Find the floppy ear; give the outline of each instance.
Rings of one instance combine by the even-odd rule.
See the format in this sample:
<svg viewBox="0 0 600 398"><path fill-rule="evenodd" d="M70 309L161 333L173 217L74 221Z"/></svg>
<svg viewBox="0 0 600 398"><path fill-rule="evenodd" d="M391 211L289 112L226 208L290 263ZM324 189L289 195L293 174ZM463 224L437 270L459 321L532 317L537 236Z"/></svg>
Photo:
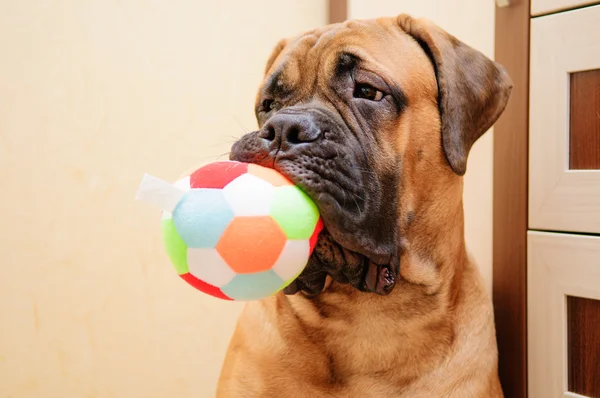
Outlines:
<svg viewBox="0 0 600 398"><path fill-rule="evenodd" d="M463 43L434 24L424 19L416 19L403 14L397 17L398 25L419 43L433 63L438 84L438 101L441 119L442 144L447 160L456 174L465 175L468 153L476 140L494 124L506 107L513 84L504 67L488 58L480 52Z"/></svg>

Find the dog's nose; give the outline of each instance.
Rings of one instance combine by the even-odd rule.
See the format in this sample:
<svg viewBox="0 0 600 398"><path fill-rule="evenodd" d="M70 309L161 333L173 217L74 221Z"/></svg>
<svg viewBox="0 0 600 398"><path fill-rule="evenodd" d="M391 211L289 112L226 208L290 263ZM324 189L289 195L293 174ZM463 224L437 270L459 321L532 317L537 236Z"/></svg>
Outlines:
<svg viewBox="0 0 600 398"><path fill-rule="evenodd" d="M264 125L258 134L261 138L278 144L283 151L296 145L314 142L320 137L321 131L315 122L314 117L309 114L280 113L271 117Z"/></svg>

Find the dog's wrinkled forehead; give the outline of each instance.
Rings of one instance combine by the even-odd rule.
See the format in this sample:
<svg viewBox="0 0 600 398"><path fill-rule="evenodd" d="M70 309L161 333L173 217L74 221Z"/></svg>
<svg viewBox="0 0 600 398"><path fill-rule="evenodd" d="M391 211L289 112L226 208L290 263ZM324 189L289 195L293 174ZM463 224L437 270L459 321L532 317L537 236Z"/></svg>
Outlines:
<svg viewBox="0 0 600 398"><path fill-rule="evenodd" d="M350 21L344 24L334 24L321 29L317 29L292 38L280 41L266 63L265 76L258 93L257 102L264 96L286 98L293 94L299 97L307 97L315 95L320 90L326 90L336 76L345 72L349 69L359 67L374 73L400 87L407 97L427 96L434 102L437 98L437 86L435 73L432 63L422 48L411 36L404 32L393 18L382 18L377 20L359 21Z"/></svg>

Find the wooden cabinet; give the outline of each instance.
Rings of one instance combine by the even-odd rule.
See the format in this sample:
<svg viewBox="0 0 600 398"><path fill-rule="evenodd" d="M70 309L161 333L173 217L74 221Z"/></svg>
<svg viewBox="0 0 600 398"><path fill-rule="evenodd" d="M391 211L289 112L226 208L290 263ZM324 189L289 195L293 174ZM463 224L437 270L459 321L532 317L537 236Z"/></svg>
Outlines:
<svg viewBox="0 0 600 398"><path fill-rule="evenodd" d="M515 84L508 106L494 127L494 230L493 295L499 350L499 373L506 398L600 397L600 0L498 0L496 11L495 59L506 67Z"/></svg>

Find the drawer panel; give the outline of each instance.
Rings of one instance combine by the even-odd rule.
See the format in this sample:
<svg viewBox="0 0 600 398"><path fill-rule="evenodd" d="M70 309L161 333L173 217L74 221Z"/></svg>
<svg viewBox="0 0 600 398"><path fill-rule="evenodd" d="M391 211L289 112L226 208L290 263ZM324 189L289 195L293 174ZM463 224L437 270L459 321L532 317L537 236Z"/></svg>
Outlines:
<svg viewBox="0 0 600 398"><path fill-rule="evenodd" d="M600 250L600 237L538 232L528 232L528 352L529 396L533 398L558 397L600 397L600 350Z"/></svg>
<svg viewBox="0 0 600 398"><path fill-rule="evenodd" d="M600 25L600 5L532 19L531 24L530 94L529 181L529 229L575 232L600 233Z"/></svg>

